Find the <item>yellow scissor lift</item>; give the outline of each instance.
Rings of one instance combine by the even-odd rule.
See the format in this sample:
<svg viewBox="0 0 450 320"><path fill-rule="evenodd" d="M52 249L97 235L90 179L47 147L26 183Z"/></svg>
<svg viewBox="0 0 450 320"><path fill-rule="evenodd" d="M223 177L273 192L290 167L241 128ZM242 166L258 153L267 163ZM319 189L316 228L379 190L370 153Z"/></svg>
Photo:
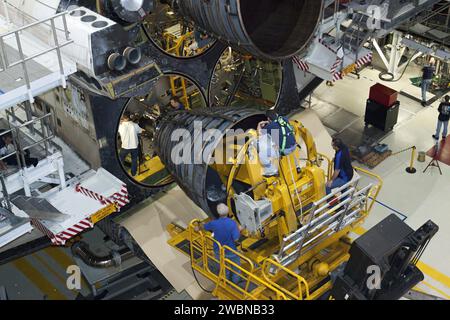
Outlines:
<svg viewBox="0 0 450 320"><path fill-rule="evenodd" d="M244 231L236 251L217 242L210 233L204 231L197 226L208 221L193 220L186 229L171 223L167 228L172 237L169 244L190 257L192 268L207 278L215 284L213 295L223 300L268 300L272 299L293 300L307 300L318 299L331 289L330 273L350 258L348 253L351 243L348 234L362 224L372 208L382 185L381 178L370 172L360 168L355 168L356 172L354 179L344 186L335 190L329 195L325 196L325 183L332 173L331 160L317 152L312 137L299 121L291 122L295 129L297 140L303 139L306 145L307 158L301 170L292 170L292 164L301 159L299 150L288 156L282 157L280 161L280 177L262 178L259 161L249 161L258 156L252 148L256 133L254 132L244 145L234 145L237 154L231 165L214 165L227 187L228 205L232 208L231 201L237 199L232 186L234 180L249 185L254 200L270 200L273 215L262 223L260 231L254 232ZM237 274L241 280L237 284L231 281L230 274ZM233 254L240 258L239 266L228 258ZM363 188L358 185L364 176L364 181L372 181ZM321 167L324 160L328 161L325 171ZM219 248L217 257L214 249L214 244Z"/></svg>

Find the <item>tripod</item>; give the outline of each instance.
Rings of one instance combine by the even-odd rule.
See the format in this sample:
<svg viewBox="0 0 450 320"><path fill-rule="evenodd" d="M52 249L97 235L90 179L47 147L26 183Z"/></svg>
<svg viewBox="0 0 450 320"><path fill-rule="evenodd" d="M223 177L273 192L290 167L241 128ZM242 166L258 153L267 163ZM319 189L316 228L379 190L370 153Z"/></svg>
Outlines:
<svg viewBox="0 0 450 320"><path fill-rule="evenodd" d="M432 159L423 172L424 173L431 167L437 167L439 170L441 176L442 174L442 173L439 162L437 158L439 151L439 140L436 140L435 148L434 149L434 153Z"/></svg>

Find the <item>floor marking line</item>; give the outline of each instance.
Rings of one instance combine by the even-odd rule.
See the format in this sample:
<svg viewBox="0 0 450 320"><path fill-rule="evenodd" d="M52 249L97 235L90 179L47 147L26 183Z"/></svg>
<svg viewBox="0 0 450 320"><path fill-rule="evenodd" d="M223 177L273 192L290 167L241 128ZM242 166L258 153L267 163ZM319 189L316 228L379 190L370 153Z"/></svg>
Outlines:
<svg viewBox="0 0 450 320"><path fill-rule="evenodd" d="M67 287L67 280L52 268L45 260L45 259L38 255L39 254L34 253L33 256L36 260L40 262L56 279L65 287ZM78 290L74 289L68 289L69 291L78 292Z"/></svg>
<svg viewBox="0 0 450 320"><path fill-rule="evenodd" d="M375 201L375 202L388 209L393 211L398 214L402 216L405 219L403 220L404 222L407 218L407 216L399 211L379 201L374 199L371 197L369 197L370 199Z"/></svg>
<svg viewBox="0 0 450 320"><path fill-rule="evenodd" d="M417 266L421 271L435 280L440 283L450 288L450 277L430 266L421 261L417 262ZM351 231L360 236L367 232L368 231L364 228L360 226L353 230Z"/></svg>
<svg viewBox="0 0 450 320"><path fill-rule="evenodd" d="M76 264L74 260L73 260L59 248L54 247L50 247L45 249L44 248L45 254L46 253L51 257L65 270L66 270L68 266Z"/></svg>
<svg viewBox="0 0 450 320"><path fill-rule="evenodd" d="M438 288L437 288L429 283L425 281L422 281L422 283L438 293L442 295L447 299L450 300L450 295L447 294Z"/></svg>
<svg viewBox="0 0 450 320"><path fill-rule="evenodd" d="M45 253L49 255L52 258L66 271L69 266L73 265L77 265L77 263L68 255L60 248L56 247L50 247L45 249L44 248ZM89 286L87 282L84 277L81 277L82 286L86 287L90 287Z"/></svg>
<svg viewBox="0 0 450 320"><path fill-rule="evenodd" d="M42 274L36 269L32 265L31 263L26 260L26 258L22 258L13 262L13 263L18 270L28 278L28 280L32 282L35 286L48 296L51 300L67 300L67 298L63 295L55 288L51 284L48 280L44 278Z"/></svg>
<svg viewBox="0 0 450 320"><path fill-rule="evenodd" d="M437 270L430 266L420 261L417 264L418 268L423 272L442 284L443 284L449 288L450 288L450 277Z"/></svg>

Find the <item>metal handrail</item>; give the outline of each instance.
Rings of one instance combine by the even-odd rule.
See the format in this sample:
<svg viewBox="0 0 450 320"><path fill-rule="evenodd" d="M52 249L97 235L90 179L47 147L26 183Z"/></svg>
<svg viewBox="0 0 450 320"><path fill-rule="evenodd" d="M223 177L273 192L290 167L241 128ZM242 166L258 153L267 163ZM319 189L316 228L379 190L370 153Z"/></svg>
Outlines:
<svg viewBox="0 0 450 320"><path fill-rule="evenodd" d="M54 138L53 132L48 133L48 130L43 131L42 134L43 135L41 139L37 141L35 141L31 144L23 147L20 141L21 128L27 127L32 124L39 122L41 122L41 126L44 127L43 121L47 118L53 119L51 112L42 116L29 121L23 123L18 126L6 130L0 134L0 138L7 134L12 134L14 147L15 150L13 152L9 153L2 157L0 157L0 161L15 155L17 158L17 164L20 169L26 164L24 153L29 150L39 145L44 144L44 148L47 156L48 156L48 148L47 143Z"/></svg>
<svg viewBox="0 0 450 320"><path fill-rule="evenodd" d="M229 287L233 289L244 297L256 300L261 298L249 291L251 282L261 288L269 290L279 299L287 300L286 295L269 283L255 273L253 262L239 252L232 249L226 246L222 246L217 240L201 231L195 231L195 225L201 222L198 220L193 220L189 225L190 255L192 267L217 284L215 286ZM238 265L226 257L225 250L232 252L240 258L250 263L250 271ZM225 277L228 271L236 274L247 282L246 286L242 288ZM217 263L219 267L219 271L217 275L209 268L210 261ZM219 260L217 260L214 252L212 249L213 245L209 248L207 243L216 244L219 249ZM195 258L196 253L201 254L201 257Z"/></svg>
<svg viewBox="0 0 450 320"><path fill-rule="evenodd" d="M316 239L322 236L328 232L339 232L348 221L355 220L358 215L366 215L372 207L367 205L370 195L374 190L377 191L381 188L374 189L374 185L370 184L361 189L357 190L357 185L360 177L348 183L342 187L334 191L329 195L314 203L310 214L310 218L308 223L293 233L283 238L283 240L277 258L281 265L286 266L293 262L300 256L300 252ZM328 204L328 200L335 196L340 199L340 203L336 205ZM323 228L325 228L322 232L310 238L314 234ZM376 199L377 194L373 195Z"/></svg>
<svg viewBox="0 0 450 320"><path fill-rule="evenodd" d="M381 189L383 185L383 181L381 177L378 175L374 173L359 167L354 167L355 171L359 173L363 174L377 181L377 183L373 185L369 191L369 197L368 197L371 201L369 205L367 200L366 204L366 208L365 208L367 213L370 212L372 208L375 203Z"/></svg>
<svg viewBox="0 0 450 320"><path fill-rule="evenodd" d="M64 17L66 16L68 12L66 11L57 14L51 17L37 21L35 22L22 27L15 30L1 35L1 37L5 37L13 34L27 29L46 22L49 21L53 20L61 16Z"/></svg>
<svg viewBox="0 0 450 320"><path fill-rule="evenodd" d="M289 296L293 299L300 300L309 299L310 295L309 286L306 280L301 276L277 262L271 259L266 259L263 264L263 271L262 273L265 280L270 283L279 290ZM274 267L275 269L283 271L287 275L295 279L297 284L298 295L296 295L290 291L276 283L271 277L272 272L270 272L271 267ZM305 290L305 295L303 295L303 287Z"/></svg>
<svg viewBox="0 0 450 320"><path fill-rule="evenodd" d="M327 162L327 172L326 177L328 182L332 175L332 162L330 158L324 154L317 152L317 155L323 159L325 159Z"/></svg>
<svg viewBox="0 0 450 320"><path fill-rule="evenodd" d="M0 35L0 55L2 59L0 59L0 72L3 72L18 65L22 65L22 69L28 91L29 101L33 102L34 98L31 92L31 84L29 72L26 64L27 62L54 51L56 51L62 86L65 87L66 83L63 60L62 59L61 48L73 43L73 40L70 39L67 24L66 16L68 12L65 11L48 18L40 20L7 33ZM24 31L40 24L44 24L49 21L51 26L51 31L55 45L49 48L25 58L25 56L22 45L20 34ZM12 63L9 62L8 56L5 47L6 46L5 39L13 35L15 38L20 59ZM65 39L66 41L61 44L59 43L57 31L55 24L55 20L61 17L64 28Z"/></svg>

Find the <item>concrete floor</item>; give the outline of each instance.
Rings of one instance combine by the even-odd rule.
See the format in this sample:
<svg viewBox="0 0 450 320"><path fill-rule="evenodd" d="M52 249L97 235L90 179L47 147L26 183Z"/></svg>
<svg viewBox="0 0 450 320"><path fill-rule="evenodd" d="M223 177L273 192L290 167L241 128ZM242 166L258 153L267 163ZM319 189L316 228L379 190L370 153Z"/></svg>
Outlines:
<svg viewBox="0 0 450 320"><path fill-rule="evenodd" d="M67 289L66 282L68 275L65 270L71 265L75 265L69 250L63 248L53 247L49 247L26 257L19 259L7 264L0 266L0 274L1 284L6 288L9 300L74 300L79 292ZM86 283L82 280L82 291L89 292Z"/></svg>
<svg viewBox="0 0 450 320"><path fill-rule="evenodd" d="M441 228L429 245L421 259L419 266L427 278L418 287L418 289L450 300L450 220L449 216L450 198L450 167L444 164L440 164L444 175L440 176L437 168L431 168L426 173L422 173L431 158L427 158L425 163L414 163L418 173L411 175L405 172L405 168L409 166L411 152L405 152L387 159L371 171L381 176L384 182L381 192L378 198L381 204L376 204L364 225L364 229L368 229L396 210L406 216L406 223L413 228L417 229L431 218ZM365 102L368 97L370 86L378 82L398 90L407 88L408 92L416 91L420 97L420 89L410 85L409 78L415 76L419 73L416 66L411 66L401 80L395 83L378 80L379 71L368 68L362 71L360 80L350 76L341 81L336 82L335 87L320 86L313 96L313 109L318 109L317 113L322 117L327 114L319 107L325 105L329 108L343 109L349 113L354 122L365 113ZM418 151L427 151L435 144L432 135L435 131L438 113L437 109L439 102L425 108L413 100L400 96L401 106L398 124L391 133L380 141L386 143L393 152L399 151L412 146L416 146ZM336 130L330 130L332 134L336 134ZM357 233L361 233L365 230L361 229Z"/></svg>

